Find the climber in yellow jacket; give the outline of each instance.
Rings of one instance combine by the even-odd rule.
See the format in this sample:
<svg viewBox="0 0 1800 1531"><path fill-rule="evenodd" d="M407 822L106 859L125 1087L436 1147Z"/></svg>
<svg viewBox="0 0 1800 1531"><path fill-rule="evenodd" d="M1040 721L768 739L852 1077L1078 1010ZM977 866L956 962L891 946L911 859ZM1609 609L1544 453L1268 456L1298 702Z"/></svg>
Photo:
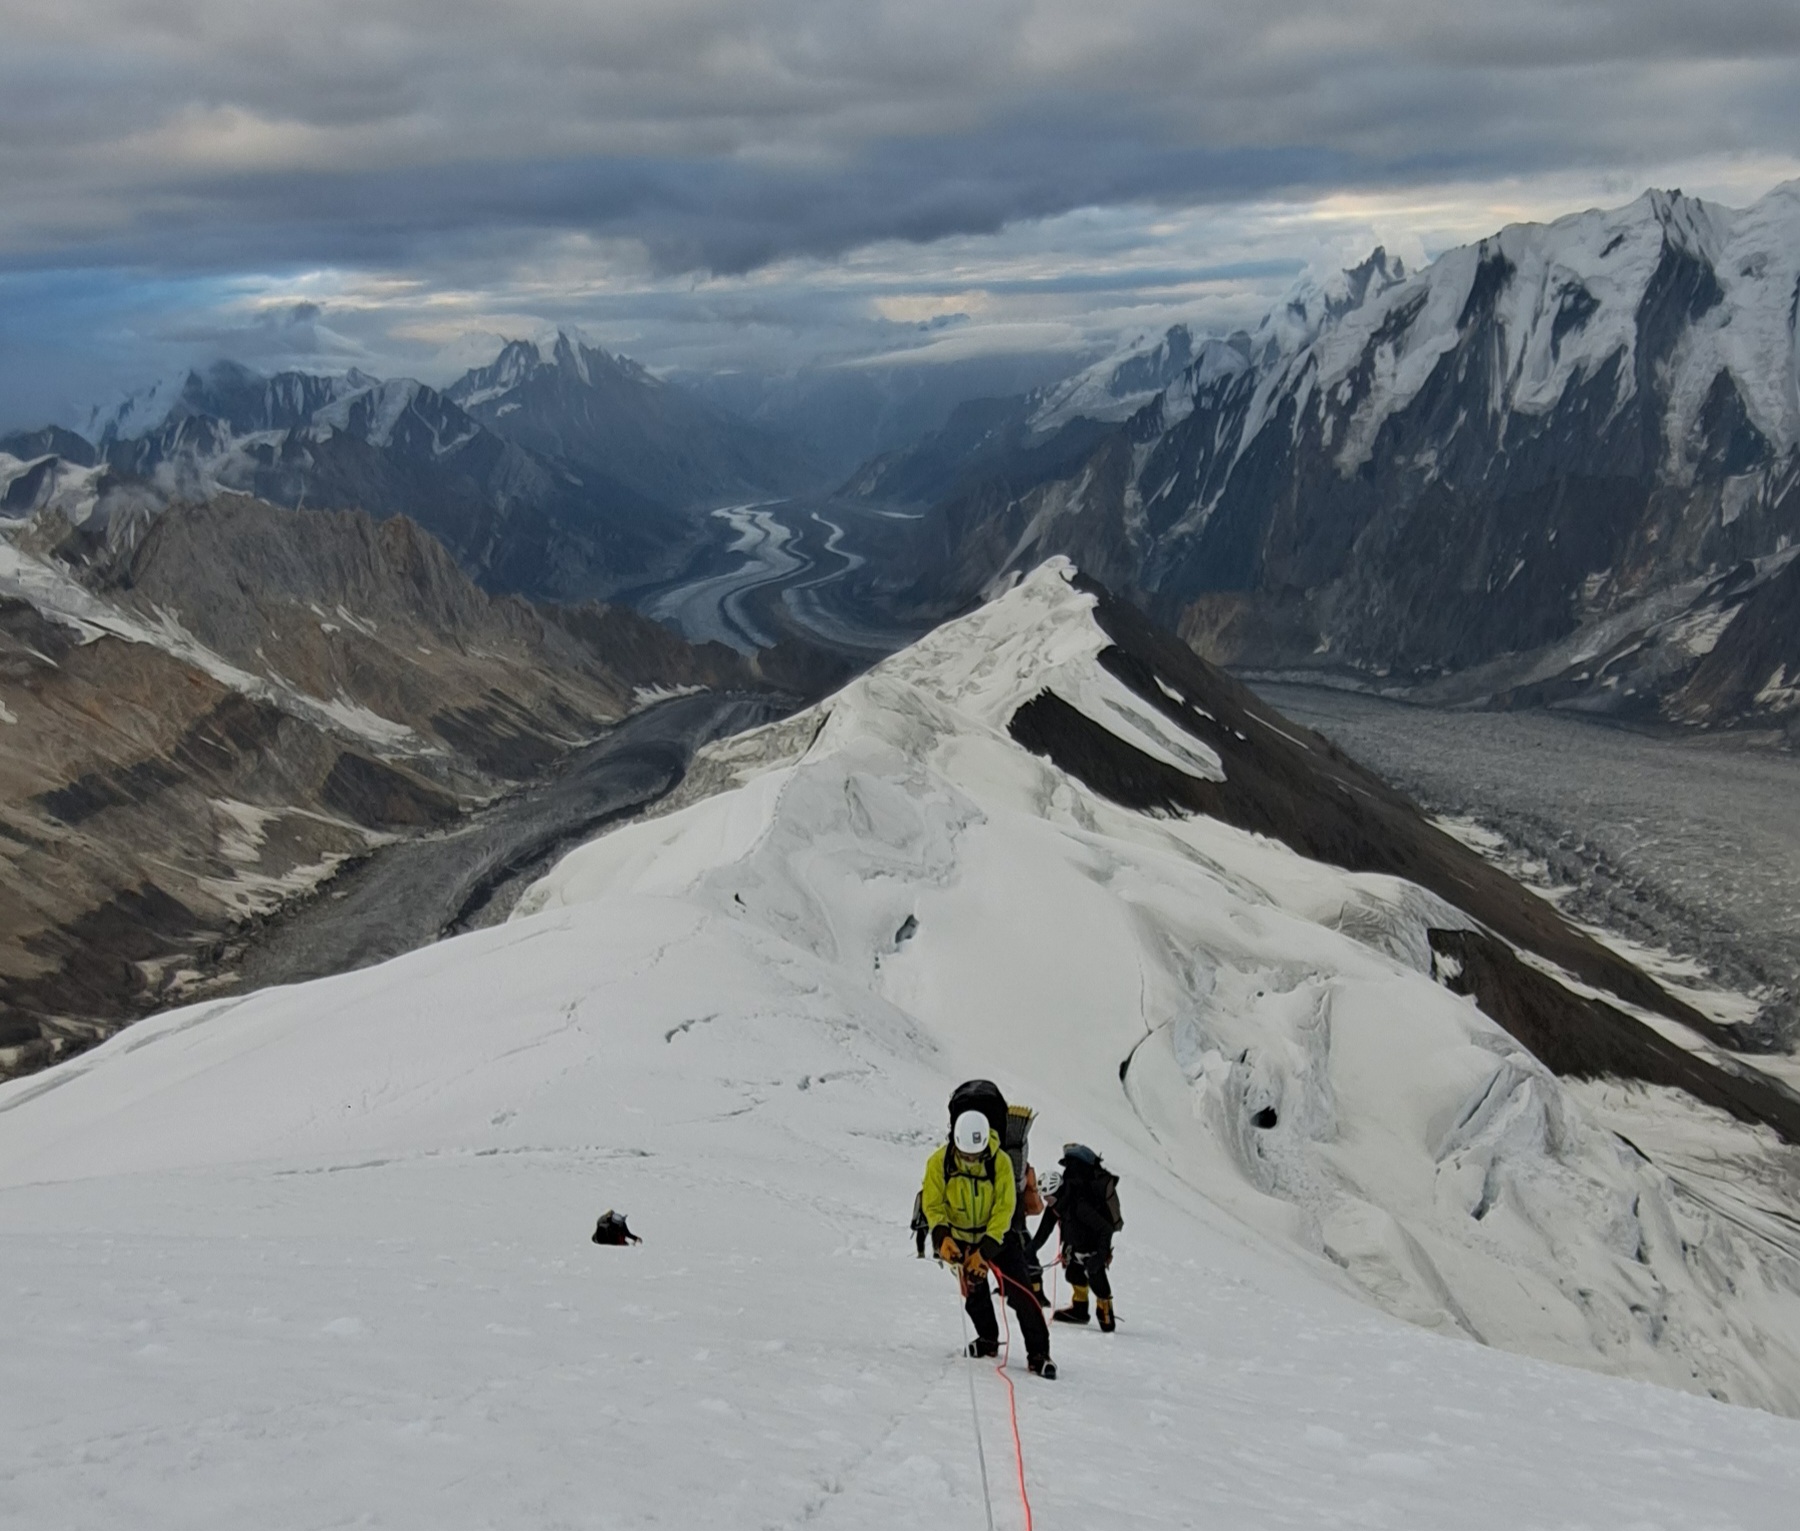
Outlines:
<svg viewBox="0 0 1800 1531"><path fill-rule="evenodd" d="M920 1203L930 1227L930 1243L941 1261L958 1269L968 1313L977 1334L967 1349L970 1356L992 1356L998 1353L998 1325L987 1277L990 1268L1002 1282L1003 1294L1017 1316L1031 1371L1051 1380L1057 1375L1049 1354L1048 1329L1028 1281L1016 1241L1008 1241L1018 1194L1012 1164L982 1111L966 1110L956 1118L950 1144L934 1150L926 1165Z"/></svg>

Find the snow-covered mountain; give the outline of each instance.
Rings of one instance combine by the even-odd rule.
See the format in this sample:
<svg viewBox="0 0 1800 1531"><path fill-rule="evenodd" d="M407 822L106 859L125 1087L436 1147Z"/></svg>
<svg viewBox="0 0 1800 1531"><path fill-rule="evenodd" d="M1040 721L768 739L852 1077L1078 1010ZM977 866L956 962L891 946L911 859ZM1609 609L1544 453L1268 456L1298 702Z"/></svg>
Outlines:
<svg viewBox="0 0 1800 1531"><path fill-rule="evenodd" d="M356 370L330 377L289 371L268 377L228 361L189 374L175 393L160 385L98 418L97 443L62 430L24 433L0 440L0 510L17 517L53 509L74 525L103 527L116 514L137 515L230 491L297 508L360 509L378 518L405 514L443 541L467 572L489 589L564 599L598 598L672 571L704 537L704 522L689 513L727 500L784 493L810 480L805 462L777 438L655 378L634 363L563 338L547 359L529 341L508 344L495 361L442 392L411 379L382 380Z"/></svg>
<svg viewBox="0 0 1800 1531"><path fill-rule="evenodd" d="M559 332L547 355L532 340L509 341L491 365L469 371L446 391L447 397L497 433L544 457L610 475L650 501L682 508L790 493L814 484L818 476L797 448L771 433L711 406L693 392L660 380L637 363Z"/></svg>
<svg viewBox="0 0 1800 1531"><path fill-rule="evenodd" d="M1115 422L1128 418L1182 377L1196 360L1194 338L1189 326L1177 323L1159 337L1139 336L1055 386L1040 391L1032 400L1030 422L1039 433L1050 430L1076 418ZM1201 348L1223 342L1202 339Z"/></svg>
<svg viewBox="0 0 1800 1531"><path fill-rule="evenodd" d="M954 1081L986 1073L1038 1109L1037 1159L1078 1138L1123 1174L1117 1335L1058 1331L1055 1384L1015 1374L1024 1484L1041 1523L1315 1525L1346 1517L1380 1525L1785 1524L1800 1475L1800 1426L1693 1393L1800 1411L1799 1268L1777 1203L1793 1150L1674 1089L1558 1076L1433 970L1432 932L1476 923L1415 883L1339 868L1216 815L1139 812L1017 742L1020 712L1051 695L1110 740L1086 763L1136 761L1271 810L1300 791L1306 762L1353 771L1170 642L1146 640L1108 599L1053 566L788 722L716 747L667 813L592 842L542 882L512 922L346 977L169 1013L40 1078L0 1087L0 1199L11 1284L0 1314L0 1421L9 1508L33 1523L96 1519L127 1503L144 1526L354 1520L470 1527L527 1513L538 1523L980 1525L984 1478L998 1524L1022 1524L1005 1391L988 1367L966 1368L953 1283L912 1251L905 1215ZM586 1234L602 1207L626 1210L643 1246L596 1250Z"/></svg>
<svg viewBox="0 0 1800 1531"><path fill-rule="evenodd" d="M1649 713L1681 686L1753 589L1777 573L1800 536L1800 367L1794 298L1800 287L1800 183L1787 184L1744 211L1653 191L1624 208L1511 227L1410 273L1382 252L1328 283L1303 285L1252 332L1194 343L1184 333L1138 355L1147 378L1189 346L1194 359L1134 415L1069 467L996 496L965 486L939 513L953 535L935 576L967 596L989 575L1065 551L1150 603L1211 653L1245 664L1328 667L1397 685L1432 685L1444 696L1500 695ZM1114 359L1038 408L1032 420L1046 434L1128 392L1126 363Z"/></svg>
<svg viewBox="0 0 1800 1531"><path fill-rule="evenodd" d="M489 431L441 392L411 379L379 380L357 372L327 378L289 372L266 378L226 362L190 376L177 399L155 429L109 442L104 455L106 474L91 487L92 500L72 507L74 520L105 519L118 507L201 499L226 489L297 508L355 508L378 517L405 514L443 541L466 571L490 589L574 599L602 595L677 556L691 534L680 516L600 471L545 458Z"/></svg>

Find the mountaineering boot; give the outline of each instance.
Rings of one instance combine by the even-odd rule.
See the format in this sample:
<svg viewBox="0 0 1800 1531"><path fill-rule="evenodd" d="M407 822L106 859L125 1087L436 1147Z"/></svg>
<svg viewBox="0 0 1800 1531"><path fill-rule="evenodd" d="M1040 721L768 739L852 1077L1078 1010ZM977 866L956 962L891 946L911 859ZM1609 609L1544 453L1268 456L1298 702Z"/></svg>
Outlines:
<svg viewBox="0 0 1800 1531"><path fill-rule="evenodd" d="M978 1337L970 1341L966 1349L966 1355L972 1358L990 1358L996 1356L999 1348L997 1339Z"/></svg>
<svg viewBox="0 0 1800 1531"><path fill-rule="evenodd" d="M1115 1331L1115 1321L1112 1298L1098 1298L1096 1304L1099 1327L1102 1332L1110 1333Z"/></svg>
<svg viewBox="0 0 1800 1531"><path fill-rule="evenodd" d="M1068 1307L1054 1310L1052 1316L1054 1321L1063 1323L1084 1325L1089 1322L1089 1309L1086 1299L1072 1301Z"/></svg>
<svg viewBox="0 0 1800 1531"><path fill-rule="evenodd" d="M1028 1358L1028 1368L1031 1373L1038 1375L1045 1380L1055 1380L1057 1375L1055 1364L1048 1355L1033 1355Z"/></svg>

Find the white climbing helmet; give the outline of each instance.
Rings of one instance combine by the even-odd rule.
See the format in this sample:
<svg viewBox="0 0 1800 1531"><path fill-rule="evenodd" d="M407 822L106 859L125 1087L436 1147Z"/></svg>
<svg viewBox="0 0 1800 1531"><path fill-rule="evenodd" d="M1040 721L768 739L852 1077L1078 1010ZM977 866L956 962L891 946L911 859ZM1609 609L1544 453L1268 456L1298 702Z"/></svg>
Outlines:
<svg viewBox="0 0 1800 1531"><path fill-rule="evenodd" d="M990 1133L990 1127L987 1117L978 1110L970 1109L963 1112L956 1118L953 1129L952 1140L957 1151L966 1155L977 1155L985 1151Z"/></svg>

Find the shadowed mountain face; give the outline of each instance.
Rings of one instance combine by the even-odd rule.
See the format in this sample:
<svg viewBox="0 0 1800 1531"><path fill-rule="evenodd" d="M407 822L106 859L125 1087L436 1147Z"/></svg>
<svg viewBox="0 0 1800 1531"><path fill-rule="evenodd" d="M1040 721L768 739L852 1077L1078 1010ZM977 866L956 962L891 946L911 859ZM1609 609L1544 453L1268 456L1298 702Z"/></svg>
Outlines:
<svg viewBox="0 0 1800 1531"><path fill-rule="evenodd" d="M381 382L357 373L331 379L292 373L266 379L222 363L204 375L193 375L161 426L140 437L111 441L105 450L111 481L99 487L95 509L103 518L116 501L129 497L202 498L222 487L295 508L361 509L378 518L406 514L444 543L465 571L488 589L570 598L599 594L677 556L691 532L674 510L593 469L581 475L489 431L439 391L411 381Z"/></svg>
<svg viewBox="0 0 1800 1531"><path fill-rule="evenodd" d="M225 489L294 508L357 509L377 518L404 514L445 544L465 573L488 590L578 601L653 582L680 568L707 535L703 511L724 502L782 495L818 477L796 448L628 362L562 338L547 361L529 342L508 345L493 365L470 373L446 392L406 379L383 381L355 371L336 377L287 372L269 378L227 361L190 375L159 421L128 433L117 420L104 424L97 446L66 431L46 430L0 440L0 510L16 518L49 508L102 535L113 516L153 514L171 501L202 501Z"/></svg>
<svg viewBox="0 0 1800 1531"><path fill-rule="evenodd" d="M664 383L633 362L559 335L547 358L532 341L511 341L492 365L471 371L447 390L447 397L496 433L546 459L570 463L580 472L600 471L648 500L682 509L785 494L815 485L820 475L799 449L773 434L727 414L677 386Z"/></svg>
<svg viewBox="0 0 1800 1531"><path fill-rule="evenodd" d="M874 497L927 478L940 494L915 558L912 598L952 608L975 597L993 576L1062 552L1139 599L1213 657L1251 667L1328 670L1437 699L1559 703L1627 715L1655 715L1687 680L1747 597L1782 569L1800 532L1800 399L1793 294L1800 289L1800 184L1740 213L1660 192L1613 212L1588 212L1545 226L1517 226L1410 273L1381 253L1329 285L1302 290L1252 333L1199 344L1182 373L1068 464L1050 450L1087 408L1138 397L1126 385L1191 349L1187 336L1016 407L1011 427L1036 448L990 466L991 440L963 448L957 463L878 464L854 485Z"/></svg>
<svg viewBox="0 0 1800 1531"><path fill-rule="evenodd" d="M1800 743L1800 559L1795 559L1746 599L1673 701L1674 715L1702 723L1763 714L1785 717L1787 739Z"/></svg>
<svg viewBox="0 0 1800 1531"><path fill-rule="evenodd" d="M240 498L171 507L148 522L119 521L109 542L45 519L11 546L0 611L0 1027L0 1073L37 1066L187 992L219 941L327 881L340 866L390 839L454 822L469 808L552 768L638 705L637 689L756 685L754 673L728 649L689 646L667 630L618 607L549 611L477 588L436 540L402 516L377 522L359 512L295 512Z"/></svg>

